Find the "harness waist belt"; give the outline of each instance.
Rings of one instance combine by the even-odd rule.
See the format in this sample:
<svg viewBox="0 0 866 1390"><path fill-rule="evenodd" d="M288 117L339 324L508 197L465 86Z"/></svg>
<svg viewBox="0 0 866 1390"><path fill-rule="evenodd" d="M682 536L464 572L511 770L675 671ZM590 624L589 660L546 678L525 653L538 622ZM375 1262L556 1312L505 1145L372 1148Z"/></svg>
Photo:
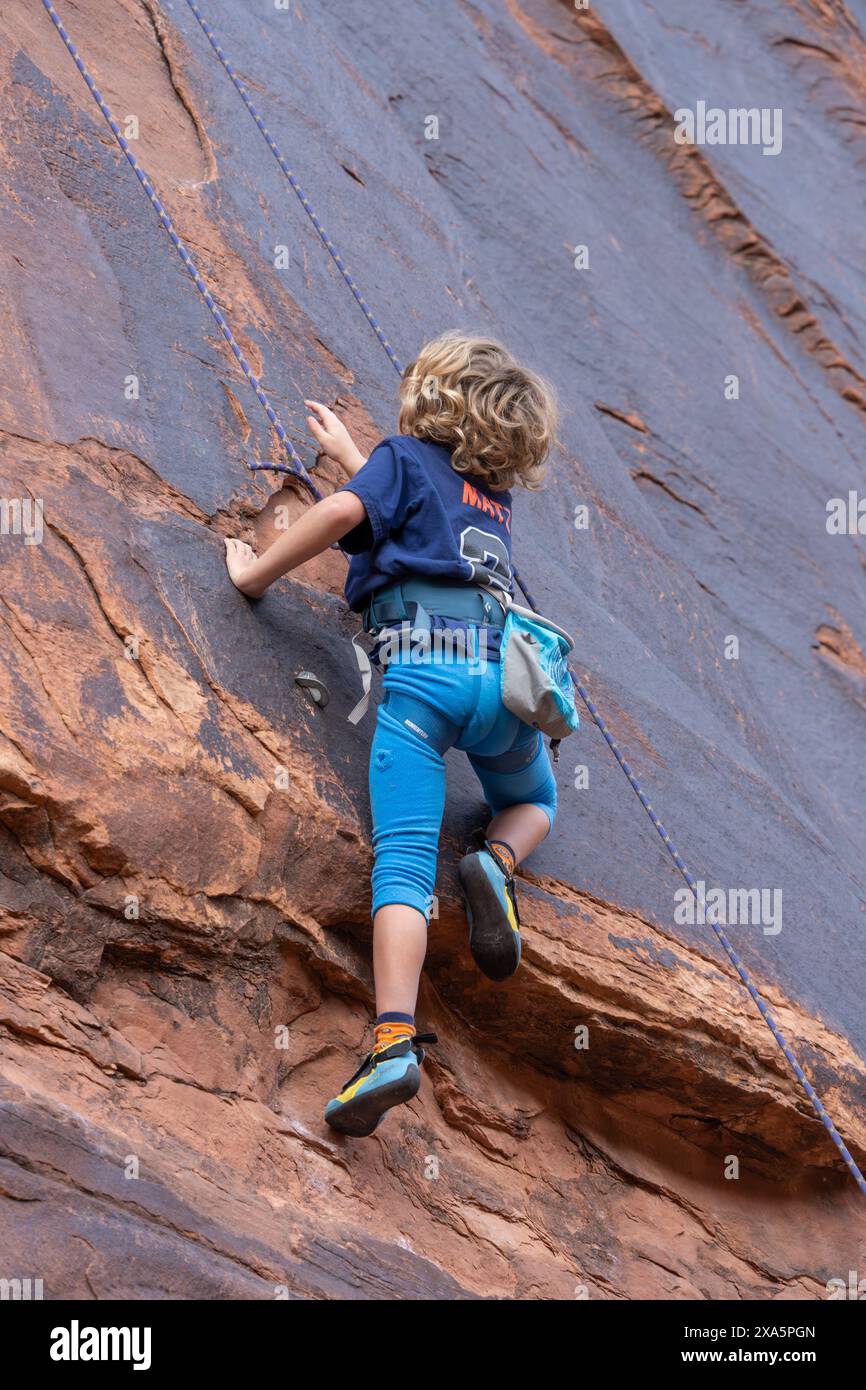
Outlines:
<svg viewBox="0 0 866 1390"><path fill-rule="evenodd" d="M464 584L411 577L388 586L375 595L363 616L364 631L374 632L383 627L408 621L418 625L419 611L433 617L444 617L500 628L504 626L504 613L500 604L488 593L473 584Z"/></svg>

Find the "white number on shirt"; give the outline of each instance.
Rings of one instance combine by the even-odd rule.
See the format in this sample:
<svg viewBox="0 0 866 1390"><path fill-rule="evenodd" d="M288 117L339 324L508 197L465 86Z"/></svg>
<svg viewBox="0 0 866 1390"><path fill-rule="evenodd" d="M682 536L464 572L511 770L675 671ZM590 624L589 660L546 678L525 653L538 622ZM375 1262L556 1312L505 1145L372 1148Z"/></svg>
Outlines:
<svg viewBox="0 0 866 1390"><path fill-rule="evenodd" d="M507 589L511 588L511 570L507 547L499 536L482 530L471 525L463 530L460 537L460 551L463 558L470 563L473 569L473 578L485 578Z"/></svg>

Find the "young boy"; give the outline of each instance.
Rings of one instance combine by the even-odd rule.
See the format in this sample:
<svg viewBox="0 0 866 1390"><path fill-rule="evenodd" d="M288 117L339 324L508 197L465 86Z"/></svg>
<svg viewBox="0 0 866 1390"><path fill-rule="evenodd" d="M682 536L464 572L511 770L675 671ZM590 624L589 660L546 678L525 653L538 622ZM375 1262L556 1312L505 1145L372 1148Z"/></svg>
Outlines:
<svg viewBox="0 0 866 1390"><path fill-rule="evenodd" d="M556 789L543 737L502 705L498 656L504 614L490 587L511 591L511 486L537 487L556 427L556 409L549 387L492 340L449 333L428 344L403 374L398 434L385 439L365 462L338 416L313 400L308 425L324 453L342 465L352 480L308 511L259 558L240 540L225 541L230 579L248 597L260 597L272 582L338 541L351 558L346 583L346 600L388 654L371 755L369 781L373 826L373 949L377 1013L374 1048L324 1114L332 1128L356 1136L370 1135L386 1110L415 1096L420 1084L421 1044L436 1038L416 1034L414 1013L427 936L445 795L444 751L453 746L466 752L493 814L477 848L460 860L459 875L468 917L470 949L479 968L494 981L506 980L519 966L521 945L513 876L515 867L547 836L555 817ZM410 631L425 643L408 650L392 639Z"/></svg>

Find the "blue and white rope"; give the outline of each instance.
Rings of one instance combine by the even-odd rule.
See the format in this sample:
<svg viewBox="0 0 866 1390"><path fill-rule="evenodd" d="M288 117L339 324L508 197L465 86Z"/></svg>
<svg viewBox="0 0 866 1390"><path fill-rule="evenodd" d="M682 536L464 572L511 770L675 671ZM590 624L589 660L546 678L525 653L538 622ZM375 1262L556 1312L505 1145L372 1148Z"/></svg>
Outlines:
<svg viewBox="0 0 866 1390"><path fill-rule="evenodd" d="M206 36L218 59L231 80L293 190L297 196L320 238L397 372L402 375L403 367L372 312L367 302L329 235L323 226L299 182L280 150L231 63L226 56L213 30L203 16L195 0L186 0Z"/></svg>
<svg viewBox="0 0 866 1390"><path fill-rule="evenodd" d="M250 367L226 320L216 304L188 251L175 229L149 178L135 156L64 26L51 0L41 0L44 6L115 138L157 214L195 287L200 293L267 415L289 460L288 464L248 464L251 469L272 470L297 476L317 501L322 496L306 469L278 418L259 380Z"/></svg>

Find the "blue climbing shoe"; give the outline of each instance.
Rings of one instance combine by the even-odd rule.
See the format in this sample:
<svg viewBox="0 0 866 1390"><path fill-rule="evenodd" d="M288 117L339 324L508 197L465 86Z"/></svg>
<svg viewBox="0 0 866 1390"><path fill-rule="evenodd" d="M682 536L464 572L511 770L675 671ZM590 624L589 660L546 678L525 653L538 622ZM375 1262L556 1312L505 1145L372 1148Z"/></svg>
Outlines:
<svg viewBox="0 0 866 1390"><path fill-rule="evenodd" d="M469 928L470 949L478 967L489 978L500 983L516 972L521 958L520 924L513 877L495 848L485 841L481 849L466 854L458 864L458 874L462 889Z"/></svg>
<svg viewBox="0 0 866 1390"><path fill-rule="evenodd" d="M420 1067L425 1055L422 1045L438 1042L437 1036L431 1033L416 1035L370 1053L339 1094L326 1105L324 1117L329 1126L342 1133L356 1137L366 1137L373 1133L383 1115L394 1106L411 1100L420 1088Z"/></svg>

